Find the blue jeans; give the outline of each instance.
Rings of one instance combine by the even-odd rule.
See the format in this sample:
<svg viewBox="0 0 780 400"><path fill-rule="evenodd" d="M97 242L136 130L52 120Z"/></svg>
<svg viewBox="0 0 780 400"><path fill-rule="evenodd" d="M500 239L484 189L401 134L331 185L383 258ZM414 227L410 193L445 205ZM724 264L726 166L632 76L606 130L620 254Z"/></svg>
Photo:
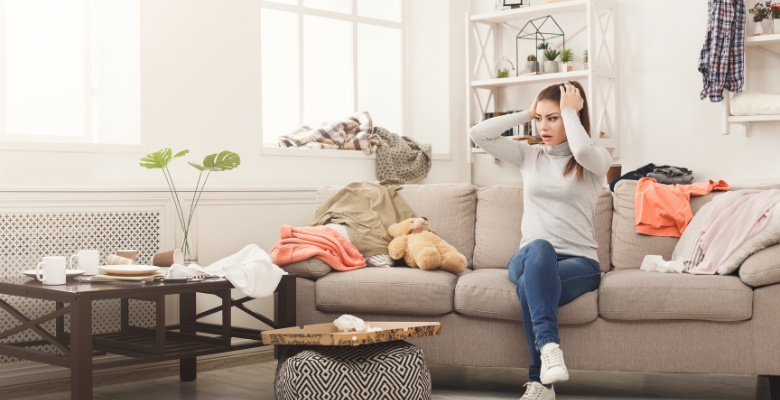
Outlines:
<svg viewBox="0 0 780 400"><path fill-rule="evenodd" d="M517 285L517 293L520 301L525 335L532 360L529 370L530 381L540 382L540 373L541 365L540 350L545 344L553 342L559 344L557 311L559 306L565 305L585 293L596 290L599 286L601 276L598 261L589 258L570 256L559 256L551 244L545 240L538 239L527 244L514 255L508 264L509 280Z"/></svg>

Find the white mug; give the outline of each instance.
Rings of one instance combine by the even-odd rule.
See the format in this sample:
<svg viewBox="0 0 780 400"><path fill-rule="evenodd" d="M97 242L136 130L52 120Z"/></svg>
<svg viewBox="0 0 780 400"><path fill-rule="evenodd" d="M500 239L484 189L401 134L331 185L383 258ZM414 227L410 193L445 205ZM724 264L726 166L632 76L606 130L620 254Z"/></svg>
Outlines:
<svg viewBox="0 0 780 400"><path fill-rule="evenodd" d="M71 267L75 269L74 262L75 257L78 261L78 268L85 271L84 275L95 275L99 273L98 269L99 265L99 250L80 250L75 254L71 255L70 258Z"/></svg>
<svg viewBox="0 0 780 400"><path fill-rule="evenodd" d="M45 285L61 285L66 283L66 257L62 256L49 256L43 257L43 261L38 263L36 270L36 278Z"/></svg>

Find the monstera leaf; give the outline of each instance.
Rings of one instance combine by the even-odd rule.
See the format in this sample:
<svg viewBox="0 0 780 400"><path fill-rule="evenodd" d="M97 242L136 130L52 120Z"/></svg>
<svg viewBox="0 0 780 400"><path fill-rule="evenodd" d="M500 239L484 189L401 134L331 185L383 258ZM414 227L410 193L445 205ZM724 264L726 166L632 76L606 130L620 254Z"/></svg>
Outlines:
<svg viewBox="0 0 780 400"><path fill-rule="evenodd" d="M239 166L241 161L239 155L233 152L227 150L216 154L207 155L204 159L202 165L197 163L189 162L189 164L200 171L214 171L214 172L231 170Z"/></svg>
<svg viewBox="0 0 780 400"><path fill-rule="evenodd" d="M151 169L158 168L165 168L172 159L175 158L181 157L187 154L190 150L184 150L179 152L175 155L172 155L172 150L169 148L165 148L149 154L142 158L139 164L140 166Z"/></svg>

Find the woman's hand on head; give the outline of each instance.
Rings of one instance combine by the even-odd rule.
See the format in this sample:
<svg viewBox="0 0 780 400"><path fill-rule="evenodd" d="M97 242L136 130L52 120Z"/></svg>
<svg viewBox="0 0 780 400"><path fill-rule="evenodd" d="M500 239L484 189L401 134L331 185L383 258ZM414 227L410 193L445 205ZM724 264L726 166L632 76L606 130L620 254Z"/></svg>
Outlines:
<svg viewBox="0 0 780 400"><path fill-rule="evenodd" d="M584 101L578 88L573 85L569 83L566 83L560 86L561 94L560 107L562 111L565 108L569 108L573 109L578 113L583 107Z"/></svg>
<svg viewBox="0 0 780 400"><path fill-rule="evenodd" d="M539 96L541 92L548 88L550 86L546 86L538 91L535 97L531 106L528 110L530 119L532 119L533 120L536 116L536 107L538 103Z"/></svg>

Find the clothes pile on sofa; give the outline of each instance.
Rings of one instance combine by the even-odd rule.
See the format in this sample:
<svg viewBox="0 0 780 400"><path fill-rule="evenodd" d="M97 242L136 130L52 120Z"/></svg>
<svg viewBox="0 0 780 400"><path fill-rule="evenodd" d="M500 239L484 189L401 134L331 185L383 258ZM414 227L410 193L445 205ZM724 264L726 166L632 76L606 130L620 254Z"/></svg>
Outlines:
<svg viewBox="0 0 780 400"><path fill-rule="evenodd" d="M354 182L342 188L333 196L319 206L311 223L312 226L295 228L285 225L281 227L280 241L275 244L271 251L273 262L278 265L285 265L315 258L321 260L337 271L346 271L366 267L391 267L394 263L388 253L388 246L392 238L388 232L389 227L397 222L416 216L408 204L397 193L401 186L397 180L384 180L380 182Z"/></svg>

